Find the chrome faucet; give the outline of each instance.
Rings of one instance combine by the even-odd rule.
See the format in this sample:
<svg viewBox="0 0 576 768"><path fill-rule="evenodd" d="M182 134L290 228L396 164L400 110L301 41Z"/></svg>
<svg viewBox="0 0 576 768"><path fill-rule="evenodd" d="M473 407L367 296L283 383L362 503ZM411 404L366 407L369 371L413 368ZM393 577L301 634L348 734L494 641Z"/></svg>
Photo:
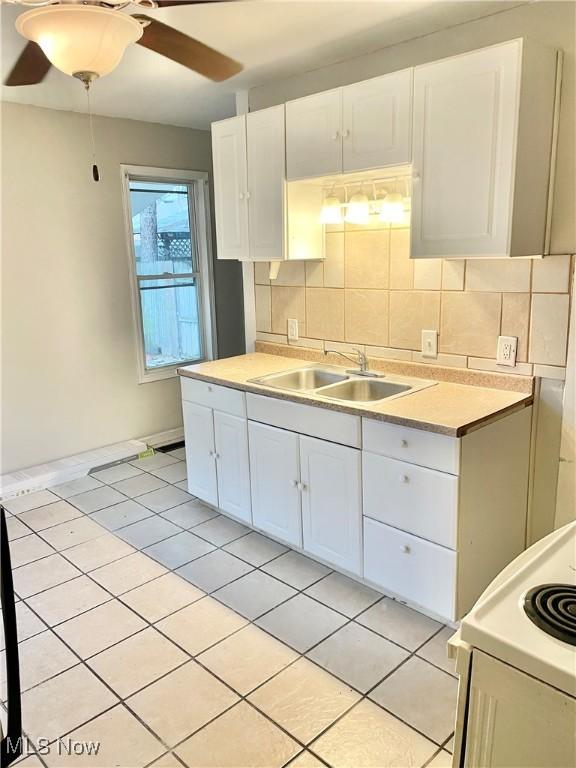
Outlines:
<svg viewBox="0 0 576 768"><path fill-rule="evenodd" d="M350 362L357 362L359 368L348 370L345 372L357 375L368 376L378 376L378 374L368 371L368 361L365 352L357 348L353 348L357 355L357 359L355 360L350 356L337 350L324 350L325 355L332 353L339 355Z"/></svg>

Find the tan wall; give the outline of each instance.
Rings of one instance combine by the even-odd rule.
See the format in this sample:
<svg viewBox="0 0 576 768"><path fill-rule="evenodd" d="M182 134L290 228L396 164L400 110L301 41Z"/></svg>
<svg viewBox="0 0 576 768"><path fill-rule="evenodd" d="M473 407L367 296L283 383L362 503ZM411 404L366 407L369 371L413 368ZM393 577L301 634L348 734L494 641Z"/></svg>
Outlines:
<svg viewBox="0 0 576 768"><path fill-rule="evenodd" d="M178 380L174 379L138 385L135 335L132 321L120 172L120 163L207 171L212 167L209 132L110 118L95 118L101 183L92 182L88 126L86 115L13 104L2 103L2 412L1 473L8 472L115 442L152 434L182 425ZM217 316L221 354L242 352L242 289L238 264L216 264Z"/></svg>
<svg viewBox="0 0 576 768"><path fill-rule="evenodd" d="M294 262L282 264L277 280L269 281L267 265L255 265L257 331L259 338L287 343L287 319L294 317L300 320L301 345L319 347L325 342L341 342L366 348L370 355L435 363L443 365L563 378L566 362L571 264L571 256L554 256L541 260L409 260L409 229L375 225L367 227L331 225L326 235L326 258L324 262ZM495 362L497 338L500 334L518 337L518 363L515 369L497 367ZM435 360L421 358L421 333L423 329L438 330L439 357Z"/></svg>

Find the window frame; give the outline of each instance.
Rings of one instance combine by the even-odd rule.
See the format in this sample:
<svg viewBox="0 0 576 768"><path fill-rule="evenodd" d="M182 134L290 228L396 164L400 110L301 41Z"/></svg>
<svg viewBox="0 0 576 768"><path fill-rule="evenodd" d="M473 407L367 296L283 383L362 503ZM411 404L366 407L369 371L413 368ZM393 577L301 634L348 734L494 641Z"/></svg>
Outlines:
<svg viewBox="0 0 576 768"><path fill-rule="evenodd" d="M137 377L139 384L176 377L178 368L214 359L217 355L217 343L215 317L215 306L209 185L209 173L202 171L181 170L121 164L122 190L130 285L132 315L136 341ZM189 186L188 208L191 233L195 232L199 234L195 243L198 262L194 273L154 276L146 276L147 279L173 279L195 276L198 288L199 316L201 320L201 342L203 354L200 359L185 361L153 369L147 369L140 292L140 282L137 270L132 223L130 189L130 181L184 184Z"/></svg>

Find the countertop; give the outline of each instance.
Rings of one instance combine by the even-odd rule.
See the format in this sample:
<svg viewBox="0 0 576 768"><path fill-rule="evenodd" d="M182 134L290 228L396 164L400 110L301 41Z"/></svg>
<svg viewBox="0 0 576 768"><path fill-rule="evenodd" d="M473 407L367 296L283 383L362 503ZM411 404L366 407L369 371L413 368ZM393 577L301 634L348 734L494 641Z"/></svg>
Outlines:
<svg viewBox="0 0 576 768"><path fill-rule="evenodd" d="M369 418L455 437L459 437L488 422L532 404L533 400L532 391L518 391L478 385L482 378L478 376L474 385L438 380L433 386L392 399L373 403L355 403L325 400L313 394L276 389L253 383L251 379L278 372L323 363L309 359L256 352L250 354L191 365L177 370L180 375L253 393L266 395L274 398L312 405L335 411ZM434 366L419 366L420 370L425 369L425 374L419 378L435 381ZM380 372L387 367L383 364L375 366ZM390 375L409 375L416 378L412 373ZM334 366L334 358L328 363ZM342 366L343 371L350 366Z"/></svg>

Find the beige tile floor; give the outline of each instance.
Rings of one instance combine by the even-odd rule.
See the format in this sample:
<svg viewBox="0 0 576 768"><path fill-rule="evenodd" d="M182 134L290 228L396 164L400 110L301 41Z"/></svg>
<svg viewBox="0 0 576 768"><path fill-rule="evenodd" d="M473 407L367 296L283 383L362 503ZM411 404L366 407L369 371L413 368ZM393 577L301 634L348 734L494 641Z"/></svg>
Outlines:
<svg viewBox="0 0 576 768"><path fill-rule="evenodd" d="M178 449L98 471L86 478L5 502L13 560L21 654L23 723L33 753L44 738L51 744L21 762L30 768L110 768L178 767L201 768L311 768L328 765L336 768L450 766L457 681L445 651L450 629L212 510L186 492L184 451ZM97 755L66 755L68 740L101 742ZM0 677L3 702L5 681Z"/></svg>

